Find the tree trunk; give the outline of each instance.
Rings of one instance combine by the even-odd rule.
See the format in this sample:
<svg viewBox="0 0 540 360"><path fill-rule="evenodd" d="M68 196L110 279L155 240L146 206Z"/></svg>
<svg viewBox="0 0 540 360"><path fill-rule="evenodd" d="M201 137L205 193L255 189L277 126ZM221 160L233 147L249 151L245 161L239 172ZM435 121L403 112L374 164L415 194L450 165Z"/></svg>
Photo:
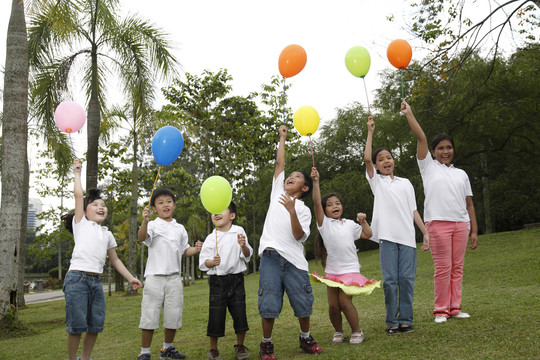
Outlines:
<svg viewBox="0 0 540 360"><path fill-rule="evenodd" d="M92 75L91 94L88 107L87 128L87 155L86 178L86 189L96 188L98 183L98 158L99 144L100 122L101 121L100 106L97 85L98 68L97 61L97 45L92 45Z"/></svg>
<svg viewBox="0 0 540 360"><path fill-rule="evenodd" d="M0 213L0 321L11 309L11 305L17 298L18 267L21 233L26 230L26 225L21 229L23 214L25 194L28 190L24 188L25 180L25 165L27 161L27 130L28 108L28 51L24 4L19 0L13 0L7 35L5 74L4 78L3 119L2 181L2 193Z"/></svg>
<svg viewBox="0 0 540 360"><path fill-rule="evenodd" d="M133 129L133 151L132 176L131 195L130 218L129 243L128 254L128 269L132 274L136 274L136 263L138 226L137 222L138 210L138 184L139 178L137 157L138 149L138 140L135 123ZM138 292L128 285L128 295L133 295ZM134 114L134 123L136 120L136 114Z"/></svg>
<svg viewBox="0 0 540 360"><path fill-rule="evenodd" d="M487 154L484 152L480 153L480 157L482 172L483 197L483 204L485 227L485 231L487 235L493 232L493 227L491 219L492 219L491 215L490 200L489 182L488 171L488 165Z"/></svg>
<svg viewBox="0 0 540 360"><path fill-rule="evenodd" d="M28 209L29 187L29 166L28 161L26 161L24 171L24 183L23 187L24 191L23 208L22 212L20 242L19 256L18 273L17 299L15 305L17 310L25 308L24 289L24 273L26 260L27 250L26 242L27 228Z"/></svg>

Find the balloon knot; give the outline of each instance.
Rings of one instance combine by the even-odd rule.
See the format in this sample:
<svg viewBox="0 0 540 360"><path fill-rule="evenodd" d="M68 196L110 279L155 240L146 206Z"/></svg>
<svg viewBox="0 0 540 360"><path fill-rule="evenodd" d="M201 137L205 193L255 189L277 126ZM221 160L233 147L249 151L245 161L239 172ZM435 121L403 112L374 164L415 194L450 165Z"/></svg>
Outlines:
<svg viewBox="0 0 540 360"><path fill-rule="evenodd" d="M66 133L71 133L72 131L72 129L70 128L66 128L65 132L66 130Z"/></svg>

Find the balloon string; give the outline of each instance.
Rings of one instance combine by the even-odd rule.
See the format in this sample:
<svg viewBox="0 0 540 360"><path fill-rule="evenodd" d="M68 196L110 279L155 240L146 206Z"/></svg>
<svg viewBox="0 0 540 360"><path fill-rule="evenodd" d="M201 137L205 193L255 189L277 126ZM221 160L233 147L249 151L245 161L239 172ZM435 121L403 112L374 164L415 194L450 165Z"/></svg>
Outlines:
<svg viewBox="0 0 540 360"><path fill-rule="evenodd" d="M217 231L217 227L215 227L216 237L216 256L219 256L218 247L218 242Z"/></svg>
<svg viewBox="0 0 540 360"><path fill-rule="evenodd" d="M71 135L71 133L68 133L71 146L71 148L73 155L75 158L76 160L77 158L76 153L75 153L72 140Z"/></svg>
<svg viewBox="0 0 540 360"><path fill-rule="evenodd" d="M158 169L158 171L154 182L152 191L150 197L149 206L152 198L153 193L155 189L156 184L159 177L160 171L162 166L160 165Z"/></svg>
<svg viewBox="0 0 540 360"><path fill-rule="evenodd" d="M285 91L286 83L286 79L284 76L283 80L283 84L282 101L282 109L283 123L285 126Z"/></svg>
<svg viewBox="0 0 540 360"><path fill-rule="evenodd" d="M402 99L405 99L404 94L404 89L403 74L403 68L400 68L401 77L401 81L402 95Z"/></svg>
<svg viewBox="0 0 540 360"><path fill-rule="evenodd" d="M309 138L311 150L312 155L313 167L315 167L314 156L313 148L311 139L311 135L309 135Z"/></svg>
<svg viewBox="0 0 540 360"><path fill-rule="evenodd" d="M371 112L370 108L369 99L368 95L367 90L365 79L365 77L361 78L363 79L365 91L366 97L368 108L368 112L371 117Z"/></svg>

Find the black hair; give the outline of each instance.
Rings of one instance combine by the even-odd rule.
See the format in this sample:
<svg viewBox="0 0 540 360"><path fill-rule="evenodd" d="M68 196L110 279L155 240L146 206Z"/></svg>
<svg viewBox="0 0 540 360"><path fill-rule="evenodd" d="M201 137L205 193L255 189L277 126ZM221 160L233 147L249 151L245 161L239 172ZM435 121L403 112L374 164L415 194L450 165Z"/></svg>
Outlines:
<svg viewBox="0 0 540 360"><path fill-rule="evenodd" d="M94 188L87 191L87 196L84 197L83 202L83 211L86 211L88 205L95 201L95 200L102 199L102 190ZM69 213L61 215L61 219L63 222L66 229L72 233L73 233L73 218L75 215L75 211L70 211Z"/></svg>
<svg viewBox="0 0 540 360"><path fill-rule="evenodd" d="M393 160L394 158L394 157L392 153L388 148L384 147L379 147L381 148L376 149L372 156L372 162L375 166L376 162L376 159L378 154L383 151L385 150L389 152ZM380 174L379 170L376 170L377 173Z"/></svg>
<svg viewBox="0 0 540 360"><path fill-rule="evenodd" d="M454 142L452 137L449 135L445 133L440 133L434 137L431 144L432 148L432 150L435 150L436 146L442 141L447 140L451 143L453 148L455 148Z"/></svg>
<svg viewBox="0 0 540 360"><path fill-rule="evenodd" d="M304 186L308 186L308 190L302 193L299 198L302 198L310 194L311 193L313 184L312 179L308 174L301 170L295 170L295 172L298 172L302 174L304 178Z"/></svg>
<svg viewBox="0 0 540 360"><path fill-rule="evenodd" d="M325 267L326 265L327 251L324 245L324 241L319 231L315 240L314 247L315 259L321 259L321 264ZM326 206L326 204L329 198L333 197L337 197L341 203L341 198L338 194L334 192L335 193L330 193L323 196L321 200L321 204L323 209L323 213Z"/></svg>
<svg viewBox="0 0 540 360"><path fill-rule="evenodd" d="M165 188L158 188L153 191L150 201L150 205L153 207L155 206L155 202L158 196L169 196L172 198L173 202L176 202L174 193L169 189Z"/></svg>
<svg viewBox="0 0 540 360"><path fill-rule="evenodd" d="M228 209L231 214L234 213L236 215L234 219L233 218L232 223L235 223L235 221L238 215L237 212L237 208L234 202L232 201L231 201L228 207Z"/></svg>

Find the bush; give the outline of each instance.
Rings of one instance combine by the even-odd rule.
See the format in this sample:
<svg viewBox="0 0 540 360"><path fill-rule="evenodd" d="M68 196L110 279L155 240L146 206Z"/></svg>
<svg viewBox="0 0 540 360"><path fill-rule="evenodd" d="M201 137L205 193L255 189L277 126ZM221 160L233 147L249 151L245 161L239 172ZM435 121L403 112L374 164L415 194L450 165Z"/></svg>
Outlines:
<svg viewBox="0 0 540 360"><path fill-rule="evenodd" d="M63 286L63 279L54 278L50 278L44 281L43 282L43 287L49 289L55 290L57 289L61 289Z"/></svg>
<svg viewBox="0 0 540 360"><path fill-rule="evenodd" d="M48 271L48 274L50 278L58 279L58 267L55 267ZM63 267L62 268L62 278L63 280L67 271L67 269Z"/></svg>

